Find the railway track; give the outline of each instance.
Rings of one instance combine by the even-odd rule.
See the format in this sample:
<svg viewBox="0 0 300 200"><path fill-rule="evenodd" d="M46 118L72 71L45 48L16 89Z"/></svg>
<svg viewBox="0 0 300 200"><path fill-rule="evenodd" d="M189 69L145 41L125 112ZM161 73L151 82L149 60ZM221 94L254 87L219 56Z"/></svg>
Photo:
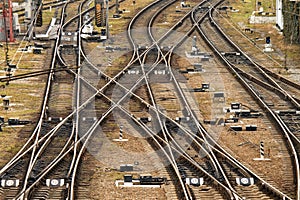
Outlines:
<svg viewBox="0 0 300 200"><path fill-rule="evenodd" d="M213 29L219 36L215 38L208 36L206 31L201 31L208 43L221 58L230 65L231 70L234 70L234 74L239 74L240 80L242 79L243 84L247 85L248 89L253 92L256 100L262 104L264 108L268 110L275 119L274 119L279 126L286 127L285 123L276 116L271 113L273 112L266 102L267 100L267 96L271 97L271 94L266 95L267 93L262 96L263 93L262 88L266 88L270 91L272 91L272 98L277 104L286 105L286 98L289 99L288 103L290 107L285 107L285 109L290 109L294 106L298 107L297 104L297 100L293 99L289 93L280 86L278 82L275 81L267 74L263 72L268 71L263 68L253 61L231 41L224 33L212 17L213 15L211 10L209 20L215 28ZM235 62L231 59L226 58L224 48L219 49L221 42L215 42L219 39L223 39L222 41L229 43L235 52L237 52L236 57L240 57L239 58L244 61L241 61L242 64ZM294 176L291 174L286 174L289 178L286 180L290 180L290 184L287 184L292 188L294 181L298 182L297 174L298 162L297 155L296 158L292 157L296 176L294 180L290 179ZM280 103L280 100L274 100L274 91L276 95L276 93L279 89L281 94L284 93L285 98L283 103ZM295 149L297 149L297 140L295 144L291 143L291 140L287 140L290 142L287 145L292 152L291 154L295 155ZM291 132L287 128L282 128L285 130L295 138ZM245 69L247 62L249 67L247 72L242 71ZM295 187L289 191L298 191ZM296 195L297 199L297 195L292 192L291 195ZM242 59L240 58L244 56L246 59ZM262 81L258 81L262 77L263 77ZM269 83L270 84L275 85L270 87ZM243 80L240 75L244 76ZM259 85L254 88L255 84ZM251 80L251 86L249 83ZM286 84L281 82L280 84ZM294 85L293 83L289 86ZM221 38L220 34L221 32ZM247 79L247 81L244 80Z"/></svg>
<svg viewBox="0 0 300 200"><path fill-rule="evenodd" d="M37 199L46 196L49 198L60 198L65 195L63 191L65 187L60 187L59 189L50 190L52 179L57 179L53 183L61 186L65 185L60 183L66 178L66 171L69 168L72 158L66 158L61 164L59 168L53 171L54 167L49 167L54 160L57 159L57 155L61 154L63 149L70 144L73 132L72 123L67 125L68 124L62 123L69 128L63 129L64 126L59 127L42 143L40 148L36 149L34 146L31 156L31 160L25 180L25 184L23 186L23 190L19 193L17 197ZM65 103L62 99L71 97L70 93L65 94L69 89L70 82L66 82L62 83L62 78L59 74L52 73L48 78L48 85L45 94L44 104L42 108L41 121L44 121L45 112L47 112L48 119L48 123L53 121L59 121L65 116L56 116L62 114L61 110L67 110L71 111L71 102ZM56 69L56 56L60 42L60 37L57 38L52 61L51 69ZM60 25L61 27L63 26L65 13L69 2L67 2L62 9ZM46 185L46 180L50 179L50 185ZM27 179L33 180L33 183L27 183ZM38 133L35 140L38 141L40 133ZM61 29L60 28L58 32L59 37L61 33ZM54 154L50 152L55 152Z"/></svg>
<svg viewBox="0 0 300 200"><path fill-rule="evenodd" d="M104 127L111 123L112 117L111 113L117 109L126 116L121 123L128 124L135 122L141 135L146 135L150 144L167 167L160 172L170 180L169 188L177 191L167 191L170 199L238 199L249 198L280 199L284 198L291 199L291 197L271 185L234 158L211 137L211 135L199 121L199 113L197 113L189 96L183 91L184 85L175 74L172 65L175 49L184 44L186 40L197 29L202 35L201 25L204 19L212 15L211 10L222 2L220 1L211 2L207 1L200 2L183 15L171 28L159 37L153 35L152 30L155 20L166 9L177 1L173 0L167 1L158 0L141 10L131 21L128 27L128 35L133 49L131 59L126 66L108 74L99 67L89 61L82 48L80 37L82 9L80 3L79 14L73 17L79 20L78 27L78 37L72 45L78 47L75 51L77 59L70 60L69 53L56 51L61 43L61 38L57 38L54 54L55 58L51 66L51 70L55 68L56 54L62 67L71 66L79 66L78 73L72 68L61 74L50 73L40 121L32 137L24 148L0 171L2 177L9 169L22 164L22 158L29 152L28 171L20 188L11 190L14 196L24 198L28 197L32 199L47 198L62 199L86 198L88 194L81 189L80 182L76 185L75 180L79 179L78 172L81 167L82 158L90 141L95 139L94 136L105 137L105 132L99 130L99 125ZM180 106L179 111L183 117L181 122L174 120L163 110L157 106L160 98L151 78L154 70L166 70L169 82L168 87L175 91L173 98L177 98L177 102ZM76 109L72 110L64 102L51 105L50 86L54 80L61 87L64 83L70 87L74 87L73 102L67 104ZM191 27L185 33L173 46L166 50L161 47L164 40L172 34L183 22ZM154 120L150 126L137 117L137 113L132 111L121 102L139 102L140 108L149 110L138 113L142 116L150 116ZM255 185L249 189L236 186L236 177L255 177ZM67 182L62 187L51 189L45 186L45 179L51 179L62 180ZM184 178L195 178L203 177L205 181L201 189L187 184ZM270 79L268 84L257 84L261 87L267 85L271 88L277 87L276 91L287 96L292 102L297 103L289 94ZM62 117L56 117L60 122L52 126L44 121L46 111L48 116L52 114L63 115ZM134 25L138 28L143 26L142 33L148 36L147 41L134 34ZM141 71L141 76L131 76L129 81L126 75L132 69ZM283 123L275 117L285 133L289 131ZM234 70L239 69L225 58L224 61ZM65 80L65 76L75 77L75 83ZM65 86L55 92L70 96L70 94L65 94ZM212 6L211 8L200 12L200 6ZM95 98L100 101L101 107L97 109ZM214 52L220 53L220 57L224 58L215 46ZM134 91L138 88L142 88L138 94ZM246 78L250 80L248 73L244 72ZM206 38L212 47L212 40ZM59 112L63 108L69 112ZM286 133L286 137L291 141L289 137L290 133ZM294 161L297 168L297 155ZM140 95L141 91L146 91L146 94ZM199 152L205 153L203 157L199 155ZM62 23L60 32L64 32ZM290 147L293 151L294 147L291 142ZM85 58L85 65L80 61ZM274 112L269 109L269 112L275 116ZM267 108L265 102L260 102ZM179 137L180 132L185 137ZM85 177L85 171L80 175ZM72 28L70 32L77 31ZM247 86L251 92L252 87ZM66 9L67 2L62 12ZM241 82L247 82L243 78ZM294 127L297 123L291 123ZM34 141L30 147L30 141ZM187 140L182 143L182 139ZM186 142L190 143L186 147Z"/></svg>
<svg viewBox="0 0 300 200"><path fill-rule="evenodd" d="M26 159L28 168L23 168L23 171L19 171L23 174L23 177L18 177L21 182L20 186L16 189L7 189L15 193L5 196L12 199L38 199L42 198L59 199L66 198L69 194L69 188L67 187L70 175L74 166L74 161L77 154L69 154L63 157L60 157L68 147L74 143L75 130L70 116L66 118L68 114L72 112L72 92L74 76L65 72L59 73L54 73L56 67L56 59L61 41L61 37L57 37L54 48L52 62L50 66L51 73L49 75L40 117L39 121L33 133L24 147L19 152L1 171L2 174L13 173L15 169L14 164ZM65 2L61 15L60 27L65 27L64 19L66 8L69 2ZM60 36L62 32L60 28L57 34ZM84 0L80 5L80 9L85 2ZM65 100L70 98L70 102Z"/></svg>
<svg viewBox="0 0 300 200"><path fill-rule="evenodd" d="M188 191L187 193L189 193ZM190 198L189 196L188 198ZM129 114L130 114L130 113L129 112ZM280 193L280 192L279 191L279 193Z"/></svg>
<svg viewBox="0 0 300 200"><path fill-rule="evenodd" d="M192 196L188 197L186 198L192 198L190 197ZM163 138L162 140L164 141ZM185 192L188 193L190 192Z"/></svg>
<svg viewBox="0 0 300 200"><path fill-rule="evenodd" d="M147 24L148 29L146 29L147 33L150 37L149 43L155 43L154 48L157 48L157 54L154 49L154 56L148 53L141 57L138 49L136 52L137 56L139 59L139 64L141 67L142 74L146 77L145 79L145 83L151 102L151 103L156 111L154 116L151 117L158 120L156 123L161 131L157 134L167 142L165 147L161 144L156 144L159 149L163 147L166 158L168 159L174 171L172 172L178 177L177 181L172 181L176 184L181 186L178 187L178 193L183 193L183 196L178 196L178 198L192 199L192 195L190 194L189 190L181 178L178 168L178 165L176 161L175 155L171 148L169 144L169 137L170 135L168 130L163 122L163 119L157 111L158 110L157 103L155 99L154 92L149 79L145 76L146 68L145 66L151 66L155 65L160 58L159 48L156 42L151 34L151 30L153 18ZM164 1L165 5L159 5L158 10L152 9L150 10L155 13L154 17L156 16L170 5L176 1L171 1L169 2L165 2ZM130 39L133 46L143 45L138 42L137 38L134 34L130 34ZM134 29L131 23L128 29L130 31ZM137 21L135 21L136 26L140 26ZM154 16L151 13L150 16ZM174 175L173 178L174 180Z"/></svg>
<svg viewBox="0 0 300 200"><path fill-rule="evenodd" d="M198 122L196 117L192 111L190 105L187 101L187 99L182 90L176 78L171 69L170 63L171 57L170 55L168 62L168 64L170 68L170 73L175 86L175 88L174 89L178 91L180 95L178 96L183 100L182 104L182 108L185 108L187 111L191 116L190 117L194 120L193 122L195 123L191 123L189 128L196 127L198 128L195 130L201 132L201 130L197 123ZM211 164L215 169L218 169L217 168L218 162L219 161L215 162L215 156L212 152L210 156L207 152L207 154L210 158ZM192 196L197 196L193 190L188 187L187 186L186 190L189 195L189 196L185 197L188 199L192 199L194 197ZM177 162L179 161L174 160L175 166L176 168L173 167L175 172L179 171ZM151 31L151 29L149 29L149 34L152 40L152 42L156 42ZM165 127L166 131L168 135L168 137L172 138L173 141L173 135L169 134L171 130L168 130L166 126ZM158 52L160 53L163 58L164 56L160 49L159 44L156 43L156 48L158 48ZM213 172L213 176L219 176L222 171L219 171L215 170L218 172L214 173ZM202 148L204 148L200 145L197 150L201 149ZM165 136L167 143L169 139ZM172 50L175 48L171 48L171 52L172 54ZM193 153L197 155L197 151ZM183 170L184 173L188 174L188 173ZM150 28L152 24L149 24ZM198 164L200 164L199 161ZM229 187L231 187L230 184ZM208 151L210 150L209 148Z"/></svg>

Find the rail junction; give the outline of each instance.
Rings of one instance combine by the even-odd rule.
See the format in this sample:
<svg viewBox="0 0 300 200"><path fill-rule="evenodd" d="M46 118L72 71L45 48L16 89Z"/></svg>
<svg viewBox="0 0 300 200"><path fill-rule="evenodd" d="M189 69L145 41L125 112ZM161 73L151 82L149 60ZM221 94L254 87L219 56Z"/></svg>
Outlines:
<svg viewBox="0 0 300 200"><path fill-rule="evenodd" d="M44 75L45 88L38 118L24 145L17 152L0 170L0 199L32 200L45 199L214 199L300 199L300 174L299 170L300 138L299 125L300 117L300 84L272 71L248 54L222 27L229 6L227 0L151 0L143 2L124 0L115 1L101 0L40 1L35 15L12 60L8 65L6 76L0 78L1 82L8 84ZM26 73L17 73L22 57L26 53L46 55L45 69ZM55 11L46 24L40 22L51 4ZM29 126L26 121L10 120L7 124Z"/></svg>

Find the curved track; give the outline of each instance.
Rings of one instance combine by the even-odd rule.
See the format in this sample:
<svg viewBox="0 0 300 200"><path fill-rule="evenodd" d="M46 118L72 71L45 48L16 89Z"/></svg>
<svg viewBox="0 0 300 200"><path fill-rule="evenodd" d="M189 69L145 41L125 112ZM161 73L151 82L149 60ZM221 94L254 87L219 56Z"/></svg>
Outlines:
<svg viewBox="0 0 300 200"><path fill-rule="evenodd" d="M260 94L257 93L257 89L253 88L253 84L249 85L249 80L252 81L274 93L277 97L278 92L282 96L289 100L291 104L296 106L296 110L298 107L298 103L286 90L282 89L277 82L272 79L269 75L264 72L266 70L257 64L253 62L250 58L227 37L219 26L212 17L213 9L211 9L208 16L210 22L216 31L220 35L218 39L210 37L207 33L203 28L198 27L199 31L213 50L225 63L231 71L235 74L238 79L263 108L267 110L267 111L283 132L285 137L288 139L287 144L290 150L292 155L297 155L292 157L294 160L294 168L296 176L296 180L298 186L299 179L299 166L297 152L296 153L297 140L293 133L289 129L285 123L279 117L267 104L261 96L261 92ZM230 44L233 49L238 53L246 58L255 70L259 70L260 73L253 73L256 74L263 75L259 78L264 77L263 81L259 79L242 70L235 64L225 56L224 52L220 51L216 43L217 40L220 40L221 37L224 41ZM298 187L296 196L299 196L299 185ZM295 139L296 145L291 141ZM270 82L273 86L269 85Z"/></svg>
<svg viewBox="0 0 300 200"><path fill-rule="evenodd" d="M28 167L21 187L13 191L16 198L27 198L34 199L43 198L76 199L76 182L82 159L87 147L97 131L98 127L104 123L108 123L112 112L117 109L127 117L123 120L134 122L147 137L152 148L160 152L160 160L164 161L168 177L176 189L175 195L169 198L176 199L241 199L248 198L250 193L266 199L289 199L293 198L271 185L229 154L226 150L219 145L201 123L199 117L188 94L184 90L184 86L172 66L174 60L175 50L185 43L195 30L199 32L213 50L258 102L268 112L284 133L290 150L294 156L293 161L297 183L297 191L296 198L299 198L299 172L298 153L295 146L299 144L299 139L289 128L276 112L269 107L248 82L250 80L257 84L285 97L290 103L298 108L298 100L294 98L273 79L274 75L255 63L226 36L214 21L212 11L223 1L203 1L188 10L167 30L158 39L153 33L153 28L157 18L169 7L179 2L175 0L162 1L158 0L145 7L133 17L128 26L127 31L129 42L133 49L131 57L127 65L117 69L112 77L90 61L83 48L80 35L83 27L82 17L89 9L83 11L84 1L80 3L78 12L65 23L64 17L69 1L63 7L61 17L61 23L58 35L61 36L63 32L78 32L76 39L70 44L63 43L60 36L55 42L53 57L41 112L41 116L36 128L26 144L19 152L0 172L1 177L5 176L9 177L9 170L19 166L25 159ZM49 104L50 95L55 81L60 83L65 76L75 77L75 83L67 83L73 87L73 101L71 105L72 110L67 110L58 123L52 125L45 122L45 117L52 113L53 106ZM178 111L183 114L182 122L173 119L163 110L158 106L160 98L155 84L168 85L174 92L180 107ZM149 126L123 105L130 97L149 110L142 114L153 118L155 126ZM251 69L247 71L243 70L224 55L233 50L238 52L251 63ZM173 45L166 50L161 46L165 40L184 24L189 27ZM237 187L235 181L237 177L255 178L255 186L248 190ZM201 191L197 188L186 183L186 178L204 177L204 185L209 189ZM153 83L151 79L155 70L165 70L169 83ZM90 110L96 113L93 105L95 99L101 99L102 108L93 121L87 122L86 118L91 117ZM54 189L45 186L46 179L61 179L65 181L63 185ZM125 75L132 69L141 71L141 75L135 76L124 82ZM77 56L71 61L67 52L61 51L64 45L73 48L72 57ZM221 33L223 42L218 48L218 42L214 37ZM141 87L147 92L142 96L138 95L135 91ZM55 68L63 68L67 71L62 74L55 74ZM285 84L295 88L295 84L284 79ZM78 19L78 27L67 27ZM147 40L140 40L139 34L147 35ZM203 27L215 33L208 36ZM228 49L218 50L225 42ZM190 143L187 147L179 140L185 140ZM77 71L69 66L78 66ZM205 156L198 156L200 151ZM210 9L201 10L203 6ZM211 22L205 24L206 18ZM259 71L259 76L255 77L257 71ZM141 27L140 32L134 32ZM180 139L179 132L183 135ZM157 134L155 128L159 129Z"/></svg>

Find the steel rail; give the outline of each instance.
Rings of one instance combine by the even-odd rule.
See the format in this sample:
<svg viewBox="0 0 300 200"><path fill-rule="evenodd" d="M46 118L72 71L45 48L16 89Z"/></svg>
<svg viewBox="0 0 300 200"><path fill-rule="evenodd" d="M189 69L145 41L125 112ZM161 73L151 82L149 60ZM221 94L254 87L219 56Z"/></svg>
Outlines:
<svg viewBox="0 0 300 200"><path fill-rule="evenodd" d="M53 73L50 73L48 77L48 79L46 89L44 95L44 100L42 106L41 115L40 113L40 118L37 125L38 128L36 133L36 137L34 143L37 144L43 119L43 118L45 114L48 100L50 93L50 89L53 77ZM27 181L28 177L29 177L34 165L34 158L35 152L37 149L37 145L33 148L32 153L28 166L27 171L23 184L23 189L20 191L24 191L27 185ZM62 25L64 17L64 14L66 7L69 2L70 1L67 1L62 10L62 16L61 25ZM58 48L58 43L59 45L60 38L58 37L56 41L54 52L56 52ZM55 55L52 60L51 66L50 69L54 69L55 67L55 60L56 62ZM62 34L61 33L61 29L58 29L58 35ZM24 194L26 199L26 195L28 194Z"/></svg>
<svg viewBox="0 0 300 200"><path fill-rule="evenodd" d="M129 112L117 103L113 102L113 100L112 100L104 94L102 92L103 97L104 97L108 100L114 105L116 105L135 121L137 124L141 124L140 123L132 113ZM188 160L196 166L207 175L220 185L225 188L226 188L225 186L212 176L208 173L200 166L193 160L189 159L186 160ZM96 91L97 91L97 87L96 89L93 85L88 83L88 81L83 78L85 77L80 77L83 81L83 82L87 84L91 87ZM167 115L164 116L170 120L171 120L184 130L184 126L183 128L180 124L178 124L167 116ZM174 149L174 147L171 147L175 150L178 152L180 152L176 149ZM181 150L182 154L183 153L185 153L184 150ZM160 114L164 115L165 114L161 112ZM165 140L161 138L160 140L163 141ZM182 155L187 157L187 155L183 155L183 154ZM151 134L154 135L155 135L155 133ZM228 188L227 190L229 190Z"/></svg>
<svg viewBox="0 0 300 200"><path fill-rule="evenodd" d="M300 200L300 167L298 155L296 150L290 137L291 136L300 144L298 139L292 132L288 127L284 121L265 103L263 99L259 98L256 98L260 101L264 108L266 108L276 122L284 132L288 140L288 145L290 146L292 153L294 157L294 161L297 179L297 194L296 198ZM273 79L258 65L244 52L227 36L221 28L214 20L212 16L212 12L215 10L213 8L210 12L209 16L212 21L224 37L234 46L249 60L263 73L265 77L269 80L280 90L285 94L288 98L298 109L300 108L300 104L285 90ZM256 96L258 96L257 93Z"/></svg>
<svg viewBox="0 0 300 200"><path fill-rule="evenodd" d="M65 150L69 145L71 141L72 140L74 136L74 141L72 141L73 143L77 141L78 137L78 123L75 123L75 133L74 131L74 127L73 127L72 131L73 130L69 138L69 139L64 146L63 146L61 151L51 163L55 162L55 161ZM49 143L53 136L53 134L46 140L45 140L40 148L39 152L36 154L36 158L38 158L41 154L47 147L48 143ZM68 174L71 171L74 166L74 162L76 158L76 152L77 146L78 145L75 145L73 153L74 152L70 165ZM81 10L84 3L86 3L86 1L82 1L80 4L79 9L79 15L77 15L75 16L79 18L79 21L78 26L81 27L81 17L82 13ZM52 168L48 167L52 164L50 164L41 172L46 171L50 171ZM79 34L79 39L77 40L79 48L80 48L81 45L80 40L81 38ZM69 23L73 20L71 20L63 24L62 29ZM77 121L78 117L78 115L76 118ZM86 13L86 12L87 11L83 12ZM80 59L80 58L81 57L77 58ZM78 62L79 64L81 63L79 62ZM74 125L74 123L72 124ZM41 174L43 173L39 173Z"/></svg>
<svg viewBox="0 0 300 200"><path fill-rule="evenodd" d="M241 76L241 75L234 70L234 68L232 68L231 63L230 63L224 58L223 57L221 53L215 48L213 44L208 38L200 27L201 26L197 25L198 30L201 35L209 45L216 53L219 57L224 59L225 64L230 68L232 72L234 72L243 85L246 85L247 90L251 91L251 95L252 94L256 97L254 98L258 98L258 96L255 92L247 83ZM256 178L261 181L262 185L264 185L266 186L277 194L285 198L290 199L292 199L286 195L279 190L274 187L257 175L245 166L244 165L237 161L236 160L237 165L239 163L239 165L248 171ZM263 101L262 103L263 105L267 107L267 106ZM217 143L217 142L214 141L215 145L219 146L220 147ZM231 156L234 161L235 159ZM259 101L262 101L260 98ZM272 115L274 114L273 112Z"/></svg>
<svg viewBox="0 0 300 200"><path fill-rule="evenodd" d="M233 42L225 33L220 26L216 23L211 14L210 16L212 23L214 23L221 35L225 37L227 41L231 44L243 55L255 66L260 69L264 71L264 76L269 80L276 83L277 84L273 84L273 88L269 85L255 78L252 79L264 87L272 88L271 91L272 89L274 93L274 90L282 95L286 98L298 109L300 104L298 103L299 99L296 98L291 96L288 92L278 85L278 83L268 75L268 71L270 74L270 70L268 70L255 62L244 52L238 47L238 45ZM300 139L295 136L289 129L285 124L284 125L284 126L295 141L300 144ZM242 72L243 77L244 75L245 77L247 73L236 67L234 64L230 63L237 71L238 72ZM287 84L288 81L290 86L292 86L296 88L298 87L298 84L292 85L290 81L283 78L281 79ZM281 119L278 119L283 123L284 123ZM299 196L300 194L300 187L299 189ZM214 10L215 9L211 10L214 11Z"/></svg>
<svg viewBox="0 0 300 200"><path fill-rule="evenodd" d="M56 156L52 162L37 175L37 177L44 172L48 172L53 168L50 168L51 164L52 163L56 161L69 145L72 141L74 133L74 126L71 133L71 134L69 138L58 155ZM46 140L44 136L43 139L45 139L45 140L39 149L40 150L36 153L35 158L33 162L34 163L36 162L39 156L45 149L50 141L51 139L52 141L53 136L56 132L61 126L56 126L55 128L51 130L52 132ZM19 199L20 197L24 198L24 196L30 193L30 191L28 188L24 193L23 190L17 195ZM79 5L81 5L80 8L86 2L84 1ZM70 168L71 169L72 167L72 163L71 161ZM33 185L34 185L38 182L36 180ZM61 22L63 23L63 19ZM76 156L76 153L75 155L72 156ZM78 22L81 23L81 22L82 21ZM41 141L39 140L38 140L39 142ZM33 145L36 146L38 145ZM66 8L65 6L64 8ZM62 25L61 27L63 27ZM34 147L33 148L34 150Z"/></svg>
<svg viewBox="0 0 300 200"><path fill-rule="evenodd" d="M149 23L148 29L148 33L153 43L155 43L159 54L162 55L163 58L166 64L169 69L173 82L176 82L176 78L172 72L170 63L170 59L167 61L167 59L161 50L152 33L152 26L154 22L154 18L153 17ZM212 149L208 149L212 154L213 155L207 154L212 162L212 163L218 173L217 164L218 162L213 153L211 150ZM190 107L187 103L186 99L183 93L180 93L181 98L183 99L185 104L191 114L191 110ZM169 59L172 55L172 50L174 50L175 46L171 49L171 51L169 55L168 53ZM192 11L191 15L193 15L194 11L198 8L196 7L193 8ZM194 122L196 122L196 125L198 120L193 116L192 119L193 117ZM202 135L203 139L204 137L205 143L207 143L207 142L203 134ZM223 174L224 178L227 180L224 173ZM198 128L200 133L202 133L202 131ZM175 84L175 86L177 86L177 90L179 85L178 85ZM229 181L227 184L230 186ZM178 170L178 176L180 175ZM177 169L176 171L179 169L175 168ZM190 196L189 198L191 198ZM186 194L187 196L187 193Z"/></svg>
<svg viewBox="0 0 300 200"><path fill-rule="evenodd" d="M69 171L67 175L71 177L71 184L69 185L68 192L68 199L72 200L76 198L74 196L75 182L77 172L78 164L77 160L80 160L77 158L81 158L81 156L80 151L77 156L77 152L78 146L77 142L79 138L79 125L80 113L78 107L79 109L80 103L80 92L81 80L79 76L81 72L81 56L82 48L81 35L82 29L86 23L82 24L82 15L79 17L80 23L79 21L78 42L78 59L77 63L78 67L78 70L76 74L76 88L77 86L76 93L76 122L75 120L76 128L76 133L74 142L75 142L73 154L72 167ZM83 4L82 3L79 9L80 14L82 14L82 9Z"/></svg>
<svg viewBox="0 0 300 200"><path fill-rule="evenodd" d="M191 163L199 169L217 183L221 186L227 190L229 190L230 189L225 187L227 186L225 186L214 177L208 173L197 163L192 159L186 153L183 149L179 148L181 146L176 145L176 142L175 144L179 149L179 150L172 146L171 146L175 151L179 153L181 152L182 157L183 156ZM196 138L203 142L205 141L197 136L196 136L184 127L183 126L179 124L168 116L163 113L164 112L159 111L162 116L167 117L165 118L171 121L175 124L182 130L186 133L190 135L190 137L198 137ZM123 107L121 105L117 105L118 109L119 108L130 117L139 125L141 124L133 114L128 111ZM81 80L86 84L92 88L93 90L98 91L98 90L83 77L80 77ZM101 93L102 96L108 100L109 100L113 105L118 104L112 100L103 93ZM166 143L166 141L158 136L157 136L159 139L165 143ZM215 150L219 153L226 157L224 154L216 149L213 150ZM148 104L146 105L149 105L149 108L154 109L154 107ZM155 133L152 133L152 135L155 135ZM213 148L216 148L212 146L210 146ZM206 151L205 149L202 150ZM84 138L86 136L85 134Z"/></svg>
<svg viewBox="0 0 300 200"><path fill-rule="evenodd" d="M273 72L269 69L261 65L257 62L252 60L254 62L263 70L269 75L274 78L277 79L282 82L288 85L297 89L300 89L300 84L294 82L289 79L284 77L279 74ZM244 37L251 43L252 42L245 34L241 32L231 24L232 27ZM265 55L269 58L275 63L282 67L283 67L282 65L275 60L269 55L265 53L263 54ZM224 18L222 14L218 11L216 9L216 13L217 11L223 19ZM261 51L256 45L255 47ZM229 20L225 20L229 23L231 23L227 21ZM216 21L215 23L217 23Z"/></svg>
<svg viewBox="0 0 300 200"><path fill-rule="evenodd" d="M175 82L175 85L180 94L181 98L182 98L186 105L186 107L191 114L193 119L196 124L198 129L205 141L203 142L207 144L208 142L206 139L206 138L203 133L203 129L202 131L198 121L191 110L189 104L186 99L185 96L182 91L177 81L176 82L176 78L170 69L170 71L172 78L173 82ZM222 169L217 159L209 147L208 148L212 154L213 158L210 158L210 159L215 167L217 171L221 171L221 173L232 191L234 192L234 196L238 196L236 193L236 192L231 186L225 175L225 174ZM168 59L169 69L170 67L171 68L170 64L171 58L171 54L169 54L169 61ZM176 44L171 50L172 51L176 48ZM194 10L193 8L193 13L196 9L196 6ZM231 197L232 198L233 198L232 194ZM218 167L219 169L219 170L217 169ZM160 50L159 51L162 53ZM158 46L157 48L159 48Z"/></svg>
<svg viewBox="0 0 300 200"><path fill-rule="evenodd" d="M212 16L212 14L215 9L211 9L213 10L209 13L209 17L211 21L211 23L215 24L218 29L217 29L230 44L236 48L239 53L247 58L256 68L260 73L261 74L276 87L283 92L286 96L298 109L300 108L300 104L285 90L269 75L255 62L243 51L242 51L240 47L231 40L228 35L226 35L224 31L222 29L215 21Z"/></svg>
<svg viewBox="0 0 300 200"><path fill-rule="evenodd" d="M167 131L164 126L161 118L158 112L157 113L158 108L157 108L153 92L145 72L145 68L144 67L147 54L144 54L142 58L141 57L138 51L135 47L136 53L138 57L142 72L145 78L145 80L148 91L152 104L154 107L155 111L163 136L164 136L169 153L165 152L166 156L170 157L169 160L178 178L185 197L188 200L192 199L192 198L189 194L185 184L184 184L182 179L181 178L175 158L170 145L167 135ZM164 10L175 2L177 1L175 0L172 1L162 6L152 17L148 24L148 35L152 36L150 31L149 33L149 28L151 28L152 23L153 19L157 16ZM132 46L136 46L134 40L134 39L131 34L130 37L129 35L131 43L133 41ZM157 54L157 56L156 60L153 65L158 64L160 54ZM131 24L128 28L128 32L132 31L131 25L132 27L132 22Z"/></svg>
<svg viewBox="0 0 300 200"><path fill-rule="evenodd" d="M205 142L204 143L212 155L211 154L212 157L210 158L218 173L219 171L225 180L227 182L226 183L232 192L231 197L232 198L237 195L236 191L235 190L230 183L227 177L218 160L211 149L207 144L209 143L207 140L205 135L209 134L203 127L199 122L197 118L192 111L191 107L186 98L172 70L171 65L171 60L172 54L169 54L168 64L170 69L170 73L172 77L172 80L178 91L179 91L180 95L184 102L186 106L186 108L190 114L196 125ZM194 14L197 9L195 8L192 13L191 16L192 20L194 24L199 22L203 18L198 19L198 21L195 20L194 15L196 14ZM175 46L170 50L173 51L177 47ZM217 5L222 1L220 1L215 4Z"/></svg>

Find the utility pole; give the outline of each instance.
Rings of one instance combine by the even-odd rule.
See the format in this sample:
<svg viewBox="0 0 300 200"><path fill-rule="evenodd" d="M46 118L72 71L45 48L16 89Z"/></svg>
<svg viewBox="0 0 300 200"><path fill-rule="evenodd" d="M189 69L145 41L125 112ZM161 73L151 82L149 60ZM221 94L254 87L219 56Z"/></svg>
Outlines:
<svg viewBox="0 0 300 200"><path fill-rule="evenodd" d="M110 1L106 0L106 30L107 40L109 37L109 18L108 20L109 17L109 13L108 15L109 11L109 2Z"/></svg>
<svg viewBox="0 0 300 200"><path fill-rule="evenodd" d="M12 4L11 0L8 0L6 5L6 3L5 0L3 2L3 15L5 27L6 35L7 38L9 35L9 40L10 42L14 42L15 41L14 37L13 26L13 17L12 8ZM7 34L7 23L6 19L8 18L9 22L9 34Z"/></svg>
<svg viewBox="0 0 300 200"><path fill-rule="evenodd" d="M13 26L13 15L12 8L12 4L11 0L8 0L8 7L9 17L10 33L10 42L14 42L15 41L14 37Z"/></svg>
<svg viewBox="0 0 300 200"><path fill-rule="evenodd" d="M14 42L15 41L14 38L13 28L12 17L12 5L11 0L8 0L7 5L5 1L5 0L3 2L3 12L2 10L4 23L5 39L6 44L5 55L6 64L8 67L8 71L9 69L9 62L10 62L8 54L9 50L8 45L8 36L10 42ZM9 25L9 35L7 28L8 28L7 25ZM9 22L7 24L7 20L8 18Z"/></svg>
<svg viewBox="0 0 300 200"><path fill-rule="evenodd" d="M3 16L4 24L5 38L5 55L6 65L9 66L9 62L8 51L9 51L8 44L8 39L7 30L6 21L6 17L4 15L4 11L5 11L3 8Z"/></svg>

